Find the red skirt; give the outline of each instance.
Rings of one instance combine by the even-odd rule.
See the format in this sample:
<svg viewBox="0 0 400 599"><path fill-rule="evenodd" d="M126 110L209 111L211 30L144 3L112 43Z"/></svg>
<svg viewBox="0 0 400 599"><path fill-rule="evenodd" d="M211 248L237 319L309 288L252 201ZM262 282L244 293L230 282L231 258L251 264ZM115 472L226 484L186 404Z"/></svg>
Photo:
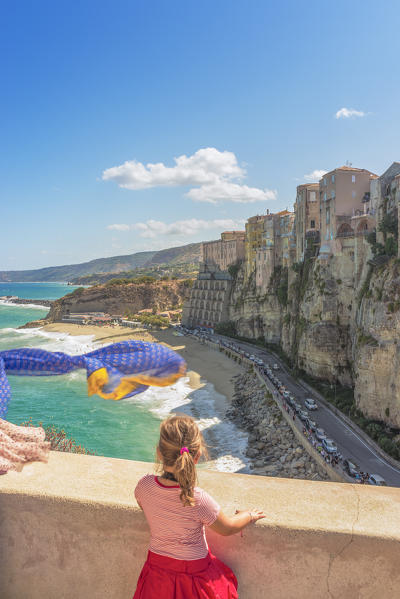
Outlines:
<svg viewBox="0 0 400 599"><path fill-rule="evenodd" d="M210 553L205 558L188 561L175 559L159 555L149 551L147 560L141 572L133 599L238 599L237 580L231 569Z"/></svg>

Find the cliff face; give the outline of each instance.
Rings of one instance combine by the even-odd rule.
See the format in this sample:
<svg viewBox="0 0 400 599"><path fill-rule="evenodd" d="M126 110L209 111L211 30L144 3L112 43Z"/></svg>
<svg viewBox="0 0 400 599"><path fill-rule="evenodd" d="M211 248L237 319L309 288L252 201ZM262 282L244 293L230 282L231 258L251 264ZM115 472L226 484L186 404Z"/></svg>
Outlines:
<svg viewBox="0 0 400 599"><path fill-rule="evenodd" d="M282 316L282 307L275 292L273 285L269 287L266 293L261 293L261 290L257 289L253 278L249 281L245 283L244 278L244 267L241 267L234 282L231 294L229 308L229 317L236 325L237 332L240 336L257 339L262 338L271 343L279 343L281 337L280 332Z"/></svg>
<svg viewBox="0 0 400 599"><path fill-rule="evenodd" d="M355 394L356 404L362 412L372 418L384 421L400 429L400 267L396 259L392 259L389 263L382 267L373 271L365 281L363 297L356 315L352 349L353 353Z"/></svg>
<svg viewBox="0 0 400 599"><path fill-rule="evenodd" d="M68 313L89 312L105 312L110 314L121 315L128 313L135 313L143 309L155 309L159 311L170 309L182 304L189 290L188 281L159 281L155 283L138 283L115 285L101 285L85 289L81 288L55 301L52 306L47 319L52 322L61 320L62 316Z"/></svg>
<svg viewBox="0 0 400 599"><path fill-rule="evenodd" d="M232 288L229 313L239 335L256 339L262 337L267 341L279 344L291 360L293 364L316 378L339 383L344 386L354 387L356 405L367 417L383 421L394 427L400 427L400 266L397 260L393 259L380 267L372 267L367 264L369 246L363 241L358 250L363 252L363 260L345 251L326 259L311 259L295 268L281 269L273 275L266 293L262 295L258 292L253 280L245 282L241 270Z"/></svg>

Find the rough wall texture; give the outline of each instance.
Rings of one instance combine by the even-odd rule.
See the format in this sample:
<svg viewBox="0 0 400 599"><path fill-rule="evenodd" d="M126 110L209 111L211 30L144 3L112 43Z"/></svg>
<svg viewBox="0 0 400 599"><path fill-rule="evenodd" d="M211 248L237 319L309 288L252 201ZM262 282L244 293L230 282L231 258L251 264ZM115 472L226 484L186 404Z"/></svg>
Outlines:
<svg viewBox="0 0 400 599"><path fill-rule="evenodd" d="M397 260L393 260L379 269L375 269L365 285L364 294L354 323L353 352L355 391L355 397L358 407L369 417L385 421L400 428L400 267Z"/></svg>
<svg viewBox="0 0 400 599"><path fill-rule="evenodd" d="M400 564L399 541L400 495L398 489L231 474L201 470L200 483L220 504L225 513L232 514L238 509L260 508L267 514L266 518L245 529L243 536L222 537L208 530L208 540L214 554L230 566L238 577L240 599L355 599L388 599L400 596ZM0 477L0 598L5 599L95 599L105 597L109 599L127 599L133 596L138 576L145 559L149 541L149 529L143 514L136 504L133 491L141 476L153 471L154 465L125 460L51 452L49 464L35 463L25 466L22 472L12 472Z"/></svg>
<svg viewBox="0 0 400 599"><path fill-rule="evenodd" d="M229 313L239 335L256 339L262 337L268 342L279 344L292 361L294 365L315 377L354 388L357 407L369 418L381 420L394 427L400 427L400 265L394 258L380 267L372 267L367 263L371 256L369 244L362 238L338 241L337 254L326 259L310 258L302 266L276 271L272 277L266 293L261 295L252 278L246 283L240 270L232 288ZM285 276L287 292L285 296Z"/></svg>
<svg viewBox="0 0 400 599"><path fill-rule="evenodd" d="M279 343L281 337L280 333L282 316L282 309L274 289L270 286L266 293L261 293L260 288L256 287L254 274L246 284L244 277L244 266L239 271L232 287L230 300L229 313L229 319L235 322L238 334L245 337L257 339L261 338L273 343Z"/></svg>

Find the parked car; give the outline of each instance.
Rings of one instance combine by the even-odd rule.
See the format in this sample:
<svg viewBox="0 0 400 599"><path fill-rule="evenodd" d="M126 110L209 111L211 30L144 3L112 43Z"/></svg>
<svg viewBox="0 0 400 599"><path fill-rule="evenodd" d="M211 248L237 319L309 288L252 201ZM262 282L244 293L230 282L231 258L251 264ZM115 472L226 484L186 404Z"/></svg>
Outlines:
<svg viewBox="0 0 400 599"><path fill-rule="evenodd" d="M293 408L295 404L296 403L294 398L292 397L294 396L290 396L288 400L288 402Z"/></svg>
<svg viewBox="0 0 400 599"><path fill-rule="evenodd" d="M315 432L317 428L317 423L309 418L307 418L307 420L305 422L306 427L313 432Z"/></svg>
<svg viewBox="0 0 400 599"><path fill-rule="evenodd" d="M358 466L346 458L343 462L343 466L345 470L350 476L354 478L359 474L359 470Z"/></svg>
<svg viewBox="0 0 400 599"><path fill-rule="evenodd" d="M272 368L274 369L272 370L278 371L279 369L279 365L276 363L275 363Z"/></svg>
<svg viewBox="0 0 400 599"><path fill-rule="evenodd" d="M378 486L387 486L387 484L385 480L380 475L376 474L371 474L367 482L368 484Z"/></svg>
<svg viewBox="0 0 400 599"><path fill-rule="evenodd" d="M294 408L297 414L299 414L299 413L302 409L302 408L301 404L300 404L296 402L295 401Z"/></svg>
<svg viewBox="0 0 400 599"><path fill-rule="evenodd" d="M328 453L333 454L337 453L338 449L334 441L331 439L325 437L322 441L322 445L323 447Z"/></svg>
<svg viewBox="0 0 400 599"><path fill-rule="evenodd" d="M305 399L305 406L310 410L317 410L318 408L318 407L314 399L310 398L306 398L308 399Z"/></svg>
<svg viewBox="0 0 400 599"><path fill-rule="evenodd" d="M305 422L308 419L309 415L307 411L302 409L301 409L298 414L301 421Z"/></svg>
<svg viewBox="0 0 400 599"><path fill-rule="evenodd" d="M326 435L324 429L320 428L317 428L315 432L315 436L317 439L317 440L321 441L324 439L326 439Z"/></svg>

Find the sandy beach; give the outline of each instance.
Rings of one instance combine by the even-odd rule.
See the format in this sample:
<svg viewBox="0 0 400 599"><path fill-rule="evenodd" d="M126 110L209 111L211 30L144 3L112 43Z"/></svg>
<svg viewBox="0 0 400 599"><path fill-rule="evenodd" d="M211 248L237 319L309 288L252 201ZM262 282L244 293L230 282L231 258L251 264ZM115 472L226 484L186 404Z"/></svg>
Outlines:
<svg viewBox="0 0 400 599"><path fill-rule="evenodd" d="M100 343L111 343L131 339L153 342L160 342L170 347L182 355L188 366L188 375L193 389L201 388L206 382L213 384L218 394L223 395L230 404L235 388L231 380L234 375L241 371L238 365L221 353L205 346L195 339L190 337L173 335L173 329L167 329L159 331L149 331L145 329L136 330L120 326L104 326L82 325L66 323L51 323L44 326L43 331L65 333L72 335L93 335L96 341ZM224 412L227 406L219 405L218 408ZM222 400L220 396L216 396L216 400L219 404Z"/></svg>

